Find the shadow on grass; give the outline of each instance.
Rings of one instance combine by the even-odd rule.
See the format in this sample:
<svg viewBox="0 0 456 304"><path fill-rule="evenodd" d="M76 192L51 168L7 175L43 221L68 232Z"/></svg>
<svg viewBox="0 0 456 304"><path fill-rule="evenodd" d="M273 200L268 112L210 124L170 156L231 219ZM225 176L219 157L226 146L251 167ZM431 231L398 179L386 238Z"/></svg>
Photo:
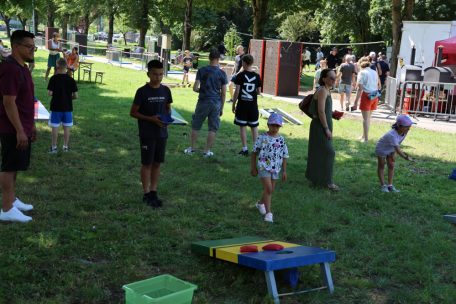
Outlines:
<svg viewBox="0 0 456 304"><path fill-rule="evenodd" d="M205 159L199 155L187 156L182 153L189 144L190 127L170 126L166 160L162 168L159 193L164 198L164 207L157 211L143 205L139 174L140 160L136 121L128 116L133 95L120 93L106 85L81 84L79 101L75 101L75 126L72 131L72 153L46 154L50 139L50 129L43 123L39 125L40 139L33 147L32 168L19 176L19 194L35 203L34 221L26 226L2 225L2 243L0 247L0 291L5 302L118 303L122 301L121 285L164 273L169 273L198 285L195 303L255 303L264 302L267 291L263 275L259 272L232 264L192 254L189 248L192 241L255 235L311 246L318 246L336 250L337 259L332 268L337 293L332 296L320 292L293 297L289 301L321 303L370 302L376 295L392 302L420 302L429 297L447 302L454 298L455 264L456 254L454 229L440 218L443 214L456 208L449 198L454 197L454 182L448 180L447 175L456 163L428 157L413 165L398 160L395 181L403 192L397 194L381 193L377 186L374 146L338 137L334 139L336 158L334 179L342 188L340 194L310 187L305 178L307 150L308 119L303 126L285 126L280 132L286 137L290 152L287 183L279 183L272 199L276 223L272 225L263 222L253 205L262 192L259 180L249 176L250 159L237 156L240 145L239 130L229 119L223 120L214 148L215 158ZM188 96L186 89L175 89L173 93L175 101L173 106L190 122L197 95ZM320 285L319 268L304 267L301 274L302 285L315 286ZM199 148L204 145L207 130L205 126L200 133ZM36 84L40 95L45 91L44 84ZM260 131L266 131L266 122L261 118ZM227 104L224 117L232 117ZM36 69L40 76L45 70Z"/></svg>

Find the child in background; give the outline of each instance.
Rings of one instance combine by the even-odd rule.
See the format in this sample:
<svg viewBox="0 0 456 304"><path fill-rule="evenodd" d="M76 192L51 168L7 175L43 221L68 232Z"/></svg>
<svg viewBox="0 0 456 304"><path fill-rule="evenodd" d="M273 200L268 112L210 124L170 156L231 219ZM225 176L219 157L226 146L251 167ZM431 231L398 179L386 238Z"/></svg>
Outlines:
<svg viewBox="0 0 456 304"><path fill-rule="evenodd" d="M319 81L321 73L321 71L327 68L327 62L325 59L321 59L319 63L319 68L315 73L313 87L314 90L316 91L316 90L320 85L319 86Z"/></svg>
<svg viewBox="0 0 456 304"><path fill-rule="evenodd" d="M69 145L70 129L73 125L73 107L72 100L78 98L78 89L75 80L67 74L67 61L63 58L58 58L56 64L56 74L51 77L47 87L48 95L52 97L50 105L51 114L50 116L49 125L52 129L52 134L51 147L48 153L57 153L58 128L63 124L64 134L63 152L69 152Z"/></svg>
<svg viewBox="0 0 456 304"><path fill-rule="evenodd" d="M253 142L255 142L258 135L259 115L257 100L257 96L261 93L260 88L262 87L260 76L256 73L252 71L252 67L254 58L249 54L243 56L241 60L243 71L239 73L235 76L234 82L236 85L236 89L233 96L233 100L232 109L235 114L234 124L240 126L240 134L242 145L242 150L238 153L243 156L248 156L247 138L246 131L248 125L251 129Z"/></svg>
<svg viewBox="0 0 456 304"><path fill-rule="evenodd" d="M289 156L288 153L288 149L284 138L279 134L279 130L283 123L282 117L276 113L272 113L267 122L269 131L258 136L253 149L251 160L251 175L260 177L263 188L262 196L260 201L256 203L256 206L266 222L273 222L273 215L271 211L271 202L272 194L274 190L276 182L279 178L280 171L282 171L282 181L286 181L287 177L286 170L286 160ZM257 154L258 156L258 164L257 161Z"/></svg>
<svg viewBox="0 0 456 304"><path fill-rule="evenodd" d="M183 59L182 58L183 68L183 76L182 85L184 85L185 80L186 82L186 84L189 85L188 75L189 71L192 66L192 58L189 50L185 50L185 55Z"/></svg>
<svg viewBox="0 0 456 304"><path fill-rule="evenodd" d="M392 125L392 130L388 131L377 143L375 151L378 159L378 166L377 170L382 192L400 192L393 185L395 155L396 153L408 161L413 161L410 157L400 149L400 145L405 138L413 123L410 117L406 115L399 115L396 120L396 123ZM384 177L384 170L385 162L387 163L388 169L388 184L385 184Z"/></svg>

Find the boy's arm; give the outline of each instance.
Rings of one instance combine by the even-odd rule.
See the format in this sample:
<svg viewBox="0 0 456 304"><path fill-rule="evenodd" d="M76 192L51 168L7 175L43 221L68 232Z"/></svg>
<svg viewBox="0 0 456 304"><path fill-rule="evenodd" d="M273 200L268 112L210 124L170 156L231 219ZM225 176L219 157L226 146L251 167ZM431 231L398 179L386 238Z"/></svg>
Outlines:
<svg viewBox="0 0 456 304"><path fill-rule="evenodd" d="M238 97L239 97L240 85L236 85L235 91L233 95L232 104L232 109L233 113L235 112L236 104Z"/></svg>
<svg viewBox="0 0 456 304"><path fill-rule="evenodd" d="M78 92L76 91L77 92L73 92L72 95L72 99L77 99L78 97Z"/></svg>
<svg viewBox="0 0 456 304"><path fill-rule="evenodd" d="M223 114L223 110L225 102L226 94L226 89L227 87L225 83L223 86L222 84L221 90L221 94L220 92L221 98L221 103L220 116L224 115Z"/></svg>
<svg viewBox="0 0 456 304"><path fill-rule="evenodd" d="M53 91L49 90L48 91L48 96L53 96Z"/></svg>
<svg viewBox="0 0 456 304"><path fill-rule="evenodd" d="M258 170L256 166L256 152L252 152L251 159L251 175L253 176L257 176L258 174Z"/></svg>
<svg viewBox="0 0 456 304"><path fill-rule="evenodd" d="M287 175L286 171L287 163L286 158L283 158L282 165L282 180L284 183L287 179Z"/></svg>
<svg viewBox="0 0 456 304"><path fill-rule="evenodd" d="M195 80L194 84L193 89L194 92L199 93L200 87L200 82L199 80Z"/></svg>
<svg viewBox="0 0 456 304"><path fill-rule="evenodd" d="M165 126L161 120L160 121L159 115L148 116L144 115L139 112L139 108L140 106L134 103L131 105L130 116L134 118L151 122L157 125L162 128L163 127Z"/></svg>

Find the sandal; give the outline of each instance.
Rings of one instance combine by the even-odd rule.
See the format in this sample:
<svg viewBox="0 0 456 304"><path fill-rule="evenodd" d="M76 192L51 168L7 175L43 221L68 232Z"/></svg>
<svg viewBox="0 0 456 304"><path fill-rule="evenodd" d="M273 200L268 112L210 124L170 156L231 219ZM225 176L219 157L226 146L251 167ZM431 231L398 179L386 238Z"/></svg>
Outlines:
<svg viewBox="0 0 456 304"><path fill-rule="evenodd" d="M330 191L336 191L334 192L340 191L340 188L335 184L330 184L327 186Z"/></svg>

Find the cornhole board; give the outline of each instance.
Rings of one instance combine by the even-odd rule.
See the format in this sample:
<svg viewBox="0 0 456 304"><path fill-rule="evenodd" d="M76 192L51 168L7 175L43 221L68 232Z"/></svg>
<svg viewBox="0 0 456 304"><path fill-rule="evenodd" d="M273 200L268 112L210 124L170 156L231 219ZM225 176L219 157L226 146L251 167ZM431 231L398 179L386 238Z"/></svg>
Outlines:
<svg viewBox="0 0 456 304"><path fill-rule="evenodd" d="M182 116L181 114L177 112L173 107L171 110L171 115L174 120L172 123L174 125L187 125L188 123Z"/></svg>
<svg viewBox="0 0 456 304"><path fill-rule="evenodd" d="M456 214L452 214L454 215L444 215L444 219L451 223L456 224Z"/></svg>
<svg viewBox="0 0 456 304"><path fill-rule="evenodd" d="M328 289L331 294L334 292L334 288L329 263L335 262L335 252L330 250L314 247L301 246L301 245L257 237L251 236L247 236L238 238L202 241L192 243L191 248L192 252L209 256L213 258L241 265L258 270L264 271L269 295L273 298L275 304L280 303L279 297L324 289ZM308 289L295 292L280 294L278 292L274 272L277 270L290 269L294 270L298 267L306 266L315 264L320 264L321 273L324 279L325 285L321 287ZM279 244L285 248L280 251L263 251L262 247L268 244ZM240 248L245 245L256 245L259 252L240 253Z"/></svg>
<svg viewBox="0 0 456 304"><path fill-rule="evenodd" d="M49 120L50 114L44 106L38 99L36 102L35 100L34 109L35 109L34 118L36 120Z"/></svg>
<svg viewBox="0 0 456 304"><path fill-rule="evenodd" d="M290 114L279 108L274 108L270 109L260 109L259 111L263 118L268 119L271 114L274 113L280 114L282 116L286 123L289 123L297 125L301 125L303 124L301 121L294 117Z"/></svg>

